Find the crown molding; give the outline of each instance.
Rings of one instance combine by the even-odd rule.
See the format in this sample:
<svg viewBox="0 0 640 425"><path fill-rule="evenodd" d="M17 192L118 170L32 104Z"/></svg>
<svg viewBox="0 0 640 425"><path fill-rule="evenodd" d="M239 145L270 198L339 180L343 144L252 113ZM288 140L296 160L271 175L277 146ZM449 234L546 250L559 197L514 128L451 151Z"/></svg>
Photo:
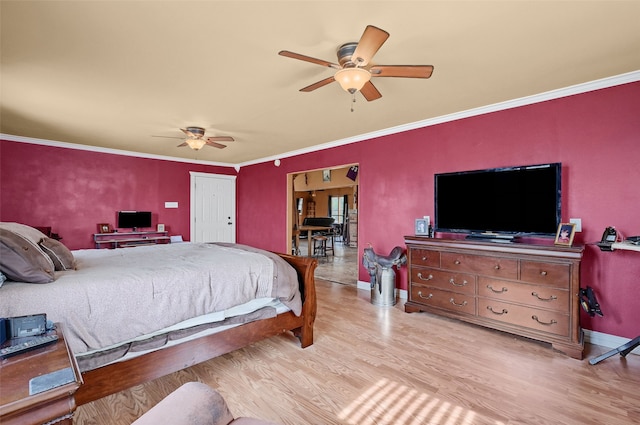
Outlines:
<svg viewBox="0 0 640 425"><path fill-rule="evenodd" d="M241 163L227 163L197 160L192 160L181 158L114 149L19 136L0 133L0 137L4 140L104 153L145 158L234 168L238 173L241 167L277 160L350 144L376 138L463 119L561 98L640 81L640 70L579 84L534 95L497 103L424 120L414 122L379 130L306 148Z"/></svg>
<svg viewBox="0 0 640 425"><path fill-rule="evenodd" d="M320 150L336 147L371 139L421 128L432 126L471 117L543 102L625 84L640 81L640 70L631 72L584 83L525 97L502 102L463 111L388 128L315 146L261 159L240 164L241 166L245 166L313 152Z"/></svg>

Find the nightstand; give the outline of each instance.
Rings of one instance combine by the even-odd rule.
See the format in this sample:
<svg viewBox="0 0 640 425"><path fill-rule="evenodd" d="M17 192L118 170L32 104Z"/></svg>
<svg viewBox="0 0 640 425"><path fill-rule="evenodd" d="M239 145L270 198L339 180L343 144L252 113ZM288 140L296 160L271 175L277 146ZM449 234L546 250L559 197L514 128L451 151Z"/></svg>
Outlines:
<svg viewBox="0 0 640 425"><path fill-rule="evenodd" d="M56 329L50 332L56 332L59 338L56 343L8 358L0 361L0 423L4 425L21 424L21 425L50 423L71 425L73 414L76 408L74 394L83 382L74 357L67 345L62 326L56 323Z"/></svg>

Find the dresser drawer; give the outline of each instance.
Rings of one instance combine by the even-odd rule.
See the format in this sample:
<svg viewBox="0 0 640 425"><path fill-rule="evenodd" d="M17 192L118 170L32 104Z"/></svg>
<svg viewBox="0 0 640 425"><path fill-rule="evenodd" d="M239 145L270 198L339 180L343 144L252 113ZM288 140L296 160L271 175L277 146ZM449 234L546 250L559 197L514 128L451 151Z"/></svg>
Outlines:
<svg viewBox="0 0 640 425"><path fill-rule="evenodd" d="M570 275L570 265L564 264L542 262L526 261L521 261L521 280L524 281L533 283L563 287L567 287Z"/></svg>
<svg viewBox="0 0 640 425"><path fill-rule="evenodd" d="M475 315L475 296L467 294L461 294L420 285L411 285L411 301L422 304L426 306L434 307L458 313L463 313L471 315Z"/></svg>
<svg viewBox="0 0 640 425"><path fill-rule="evenodd" d="M481 317L528 328L546 332L556 335L565 337L569 336L569 316L560 312L539 309L507 303L485 298L478 298L478 317Z"/></svg>
<svg viewBox="0 0 640 425"><path fill-rule="evenodd" d="M482 297L490 298L502 301L514 302L531 306L555 310L566 313L569 308L569 292L566 290L545 286L532 285L515 282L505 281L484 277L479 277L477 294Z"/></svg>
<svg viewBox="0 0 640 425"><path fill-rule="evenodd" d="M488 276L498 277L506 279L516 279L518 272L518 261L514 259L457 253L442 252L441 257L441 267L445 269L464 272L475 273Z"/></svg>
<svg viewBox="0 0 640 425"><path fill-rule="evenodd" d="M411 262L412 266L422 266L433 267L440 268L440 251L435 251L419 249L411 249Z"/></svg>
<svg viewBox="0 0 640 425"><path fill-rule="evenodd" d="M411 280L413 284L419 284L426 285L446 290L462 293L475 294L475 288L476 276L468 274L426 268L412 267L411 274Z"/></svg>

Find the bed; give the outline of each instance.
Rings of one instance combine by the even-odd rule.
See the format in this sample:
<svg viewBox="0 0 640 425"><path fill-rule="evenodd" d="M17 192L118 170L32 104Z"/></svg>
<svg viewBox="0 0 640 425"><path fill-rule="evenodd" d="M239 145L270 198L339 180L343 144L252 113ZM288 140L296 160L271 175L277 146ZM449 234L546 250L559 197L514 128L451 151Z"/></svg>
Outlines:
<svg viewBox="0 0 640 425"><path fill-rule="evenodd" d="M67 342L75 354L84 382L76 394L76 402L80 405L227 353L271 336L290 331L299 339L303 348L313 344L313 327L316 311L314 272L317 262L313 259L274 253L243 245L186 243L155 245L113 250L97 249L70 251L60 243L27 226L15 223L0 223L0 270L8 278L0 288L0 318L47 312L48 319L63 325Z"/></svg>

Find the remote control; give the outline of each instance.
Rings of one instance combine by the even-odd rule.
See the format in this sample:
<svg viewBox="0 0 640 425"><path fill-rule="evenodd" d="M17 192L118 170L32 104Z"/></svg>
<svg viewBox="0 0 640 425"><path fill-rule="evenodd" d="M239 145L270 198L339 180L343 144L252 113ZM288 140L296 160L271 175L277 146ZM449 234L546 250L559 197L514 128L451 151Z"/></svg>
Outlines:
<svg viewBox="0 0 640 425"><path fill-rule="evenodd" d="M27 341L0 349L0 358L4 359L16 355L35 349L57 342L59 336L55 334L50 335L44 335L31 338Z"/></svg>

